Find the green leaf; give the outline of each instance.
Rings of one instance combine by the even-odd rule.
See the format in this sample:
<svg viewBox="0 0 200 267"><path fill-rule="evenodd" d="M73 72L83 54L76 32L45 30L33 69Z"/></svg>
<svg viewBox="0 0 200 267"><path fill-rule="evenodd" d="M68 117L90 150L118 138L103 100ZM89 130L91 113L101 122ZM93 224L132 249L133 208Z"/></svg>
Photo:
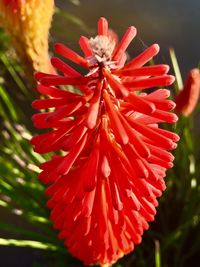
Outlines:
<svg viewBox="0 0 200 267"><path fill-rule="evenodd" d="M172 47L169 49L170 55L170 59L171 57L172 64L174 71L176 79L177 90L181 90L183 87L183 82L181 74L179 67L179 66L175 52L173 48Z"/></svg>
<svg viewBox="0 0 200 267"><path fill-rule="evenodd" d="M59 247L56 246L51 244L37 241L31 240L22 240L10 239L0 238L0 246L9 246L26 247L30 247L35 249L50 250L55 251L59 250Z"/></svg>

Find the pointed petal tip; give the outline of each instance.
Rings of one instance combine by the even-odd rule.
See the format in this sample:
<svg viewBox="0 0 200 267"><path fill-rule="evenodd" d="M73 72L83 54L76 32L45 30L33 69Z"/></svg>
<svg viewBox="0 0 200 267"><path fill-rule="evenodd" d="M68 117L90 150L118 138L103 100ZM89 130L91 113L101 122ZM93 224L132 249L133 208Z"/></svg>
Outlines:
<svg viewBox="0 0 200 267"><path fill-rule="evenodd" d="M180 136L176 134L175 133L176 142L178 142L180 140Z"/></svg>
<svg viewBox="0 0 200 267"><path fill-rule="evenodd" d="M99 18L98 22L98 26L103 25L104 24L105 26L105 24L108 25L108 20L104 17L103 16Z"/></svg>
<svg viewBox="0 0 200 267"><path fill-rule="evenodd" d="M108 21L105 19L107 18L101 17L100 18L98 21L98 35L107 35L108 33Z"/></svg>
<svg viewBox="0 0 200 267"><path fill-rule="evenodd" d="M34 75L34 77L36 81L40 81L41 76L41 72L35 72Z"/></svg>
<svg viewBox="0 0 200 267"><path fill-rule="evenodd" d="M37 109L37 100L35 100L31 103L31 107L35 109ZM33 121L34 118L33 117L35 116L32 116L31 120L32 119Z"/></svg>
<svg viewBox="0 0 200 267"><path fill-rule="evenodd" d="M132 26L131 26L127 28L129 29L128 30L134 34L134 37L136 35L137 31L136 27Z"/></svg>
<svg viewBox="0 0 200 267"><path fill-rule="evenodd" d="M170 113L171 115L171 119L169 123L173 123L172 124L177 122L178 120L178 116L174 113Z"/></svg>
<svg viewBox="0 0 200 267"><path fill-rule="evenodd" d="M79 39L79 44L80 44L86 41L88 42L88 38L85 36L81 35Z"/></svg>
<svg viewBox="0 0 200 267"><path fill-rule="evenodd" d="M57 49L58 50L64 46L62 43L57 43L54 45L54 49L57 53Z"/></svg>
<svg viewBox="0 0 200 267"><path fill-rule="evenodd" d="M113 60L120 61L122 58L127 48L135 36L137 32L136 28L134 26L130 26L126 31L123 37L122 38L122 39L116 48L113 55Z"/></svg>
<svg viewBox="0 0 200 267"><path fill-rule="evenodd" d="M86 124L87 128L91 130L94 129L95 125L96 127L96 123L90 120L91 121L87 121Z"/></svg>
<svg viewBox="0 0 200 267"><path fill-rule="evenodd" d="M51 59L50 60L52 65L54 65L56 62L57 64L58 58L56 57L51 57Z"/></svg>
<svg viewBox="0 0 200 267"><path fill-rule="evenodd" d="M159 78L163 79L163 86L169 86L173 84L175 80L175 77L173 75L169 75L165 74L159 77Z"/></svg>
<svg viewBox="0 0 200 267"><path fill-rule="evenodd" d="M40 78L40 83L43 85L48 86L49 85L48 78L42 78L41 80Z"/></svg>
<svg viewBox="0 0 200 267"><path fill-rule="evenodd" d="M152 47L157 53L160 51L160 46L157 44L153 44Z"/></svg>
<svg viewBox="0 0 200 267"><path fill-rule="evenodd" d="M170 68L169 65L165 64L162 64L161 67L163 70L164 74L167 74L168 73Z"/></svg>
<svg viewBox="0 0 200 267"><path fill-rule="evenodd" d="M86 36L82 35L81 35L79 39L79 41L83 39L88 39Z"/></svg>
<svg viewBox="0 0 200 267"><path fill-rule="evenodd" d="M173 150L177 148L177 144L173 142L172 141L171 149Z"/></svg>
<svg viewBox="0 0 200 267"><path fill-rule="evenodd" d="M173 75L169 75L169 80L168 78L169 85L173 84L175 80L175 77Z"/></svg>

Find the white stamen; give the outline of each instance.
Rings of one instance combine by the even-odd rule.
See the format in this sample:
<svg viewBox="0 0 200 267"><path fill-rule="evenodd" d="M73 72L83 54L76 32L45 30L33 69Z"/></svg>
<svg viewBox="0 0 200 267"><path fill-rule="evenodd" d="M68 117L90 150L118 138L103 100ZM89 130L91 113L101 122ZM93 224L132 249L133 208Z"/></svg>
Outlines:
<svg viewBox="0 0 200 267"><path fill-rule="evenodd" d="M94 54L94 57L92 57L89 59L91 63L111 61L111 57L115 47L115 41L111 40L109 37L100 35L101 36L97 36L94 38L90 38L89 43Z"/></svg>

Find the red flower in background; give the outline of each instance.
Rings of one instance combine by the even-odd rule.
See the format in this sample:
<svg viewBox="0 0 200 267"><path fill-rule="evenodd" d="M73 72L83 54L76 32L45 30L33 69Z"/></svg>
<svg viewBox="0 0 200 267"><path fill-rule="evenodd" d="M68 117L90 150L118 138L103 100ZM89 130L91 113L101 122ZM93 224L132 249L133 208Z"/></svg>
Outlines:
<svg viewBox="0 0 200 267"><path fill-rule="evenodd" d="M176 97L175 101L176 103L176 109L177 113L181 114L187 117L188 116L193 112L198 102L200 94L200 73L199 69L195 68L195 69L190 70L186 81L183 88L178 94Z"/></svg>
<svg viewBox="0 0 200 267"><path fill-rule="evenodd" d="M153 221L158 203L156 198L160 196L165 188L164 178L167 169L172 167L173 156L168 150L174 149L179 138L175 133L158 128L158 124L163 122L172 123L177 122L177 116L169 111L174 108L175 103L167 99L170 93L167 89L160 89L148 94L142 92L146 89L158 86L168 86L174 81L174 77L167 75L169 69L167 65L144 66L159 52L159 47L156 43L148 48L138 56L125 65L126 57L126 49L136 34L136 30L133 26L129 28L118 45L108 32L108 24L105 18L101 18L98 23L98 36L88 39L82 36L79 41L80 46L86 56L82 57L62 44L56 44L55 49L60 55L90 70L86 75L82 75L60 59L52 57L52 65L62 74L58 75L50 75L42 73L37 73L36 78L39 82L38 91L47 97L33 102L33 107L39 110L52 109L32 116L36 128L54 129L34 137L32 141L36 152L43 153L62 150L62 154L53 155L51 160L40 165L41 171L39 178L44 184L50 184L46 191L49 198L48 207L52 209L51 215L55 228L60 230L59 238L63 239L70 252L87 264L102 264L113 263L119 258L133 250L135 244L139 244L144 230L148 229L148 222ZM65 85L74 85L80 92L73 93L66 90Z"/></svg>
<svg viewBox="0 0 200 267"><path fill-rule="evenodd" d="M2 0L5 6L10 6L11 9L15 12L17 12L17 9L27 1L25 0Z"/></svg>

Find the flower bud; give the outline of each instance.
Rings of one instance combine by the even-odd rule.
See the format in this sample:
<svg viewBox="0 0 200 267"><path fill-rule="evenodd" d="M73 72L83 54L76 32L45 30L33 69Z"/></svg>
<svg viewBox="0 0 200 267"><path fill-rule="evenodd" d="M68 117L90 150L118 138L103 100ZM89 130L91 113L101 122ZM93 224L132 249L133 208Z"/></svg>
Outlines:
<svg viewBox="0 0 200 267"><path fill-rule="evenodd" d="M176 112L180 114L187 117L188 116L193 112L197 104L199 98L200 90L200 73L199 69L195 68L191 70L190 71L186 81L183 88L176 97L175 99L176 105Z"/></svg>
<svg viewBox="0 0 200 267"><path fill-rule="evenodd" d="M10 36L17 54L21 61L24 65L26 69L26 73L32 78L35 71L41 71L51 73L55 72L53 68L50 63L48 51L48 43L49 29L51 24L52 16L54 12L54 1L52 0L0 0L0 25L5 28L5 29Z"/></svg>

